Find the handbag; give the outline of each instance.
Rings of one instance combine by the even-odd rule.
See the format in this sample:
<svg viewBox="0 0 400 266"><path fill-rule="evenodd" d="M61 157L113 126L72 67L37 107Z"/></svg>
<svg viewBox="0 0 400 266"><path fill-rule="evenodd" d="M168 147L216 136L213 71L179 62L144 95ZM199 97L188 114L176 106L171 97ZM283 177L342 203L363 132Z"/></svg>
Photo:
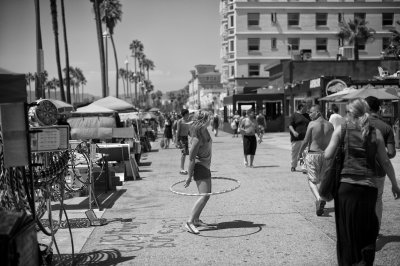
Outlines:
<svg viewBox="0 0 400 266"><path fill-rule="evenodd" d="M329 202L337 195L338 187L339 189L340 177L341 171L343 167L344 157L344 136L347 128L347 124L343 124L346 126L342 126L340 143L338 148L336 149L334 157L325 168L325 171L319 187L318 191L322 199Z"/></svg>
<svg viewBox="0 0 400 266"><path fill-rule="evenodd" d="M231 123L231 127L234 131L235 129L236 131L237 127L235 120L234 119Z"/></svg>

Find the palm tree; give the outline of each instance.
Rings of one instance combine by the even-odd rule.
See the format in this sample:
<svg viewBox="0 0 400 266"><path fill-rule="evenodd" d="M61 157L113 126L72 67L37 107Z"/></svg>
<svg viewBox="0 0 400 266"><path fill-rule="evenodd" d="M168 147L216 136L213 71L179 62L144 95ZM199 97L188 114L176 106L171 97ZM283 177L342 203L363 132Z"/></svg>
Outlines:
<svg viewBox="0 0 400 266"><path fill-rule="evenodd" d="M50 91L53 90L56 92L56 89L58 81L57 79L53 77L52 79L46 82L46 87L48 91L48 97L46 98L51 99L51 95ZM56 97L57 96L53 97L56 98Z"/></svg>
<svg viewBox="0 0 400 266"><path fill-rule="evenodd" d="M29 99L30 103L32 101L31 96L32 95L31 88L31 82L35 80L35 76L30 72L29 71L26 75L25 73L26 85L30 86L29 87Z"/></svg>
<svg viewBox="0 0 400 266"><path fill-rule="evenodd" d="M58 77L60 81L61 100L64 101L66 100L65 95L62 78L62 71L60 59L59 41L58 38L58 29L57 10L57 5L56 0L50 0L50 2L52 18L53 31L55 39L55 45L56 57L57 65Z"/></svg>
<svg viewBox="0 0 400 266"><path fill-rule="evenodd" d="M400 58L400 32L395 29L389 29L389 30L392 34L390 42L390 45L384 50L385 54L389 56L393 56L397 59L399 60ZM400 21L396 21L397 24L400 25Z"/></svg>
<svg viewBox="0 0 400 266"><path fill-rule="evenodd" d="M105 71L105 57L102 33L102 29L100 15L99 1L102 1L100 0L91 0L89 1L93 3L93 9L95 14L96 26L99 49L100 57L101 70L102 90L102 94L103 98L107 96L106 80Z"/></svg>
<svg viewBox="0 0 400 266"><path fill-rule="evenodd" d="M137 66L138 56L142 54L144 49L144 47L141 41L137 40L133 40L129 46L129 48L132 52L132 57L134 57L134 66L135 76L137 76ZM135 101L136 105L138 103L137 92L137 80L135 77Z"/></svg>
<svg viewBox="0 0 400 266"><path fill-rule="evenodd" d="M354 56L355 60L359 60L359 45L364 45L369 39L373 39L374 33L375 35L375 30L366 26L367 22L363 19L359 17L355 17L353 21L349 20L348 22L344 21L340 22L339 25L340 30L337 35L340 39L348 41L349 45L354 45Z"/></svg>
<svg viewBox="0 0 400 266"><path fill-rule="evenodd" d="M149 75L149 70L154 70L155 66L153 61L147 58L146 57L143 63L144 65L145 70L146 68L147 74L147 79L150 80Z"/></svg>
<svg viewBox="0 0 400 266"><path fill-rule="evenodd" d="M72 96L73 101L70 103L74 102L73 103L77 102L76 94L75 89L77 85L77 75L74 67L70 67L69 70L69 75L70 83L73 89L72 93L73 97ZM65 74L67 71L67 69L65 68L63 70Z"/></svg>
<svg viewBox="0 0 400 266"><path fill-rule="evenodd" d="M43 70L43 55L42 38L40 22L40 9L39 0L35 0L35 11L36 33L36 58L37 64L36 69L36 73L41 73ZM35 79L35 98L38 99L42 97L42 84L40 78L41 77L37 74L34 75Z"/></svg>
<svg viewBox="0 0 400 266"><path fill-rule="evenodd" d="M37 76L39 82L42 86L41 87L41 91L39 92L40 98L45 98L45 86L48 79L48 73L45 69L44 71L37 74L35 72L35 76Z"/></svg>
<svg viewBox="0 0 400 266"><path fill-rule="evenodd" d="M121 68L120 68L118 72L119 76L122 80L123 82L124 98L124 99L126 98L125 83L126 76L127 74L125 69Z"/></svg>
<svg viewBox="0 0 400 266"><path fill-rule="evenodd" d="M112 43L115 61L116 70L118 70L118 62L116 49L113 36L115 27L119 20L120 21L121 21L122 15L122 6L119 0L104 0L100 5L101 19L104 24L105 22L105 24L109 31L110 37ZM116 96L118 99L119 93L119 86L118 71L116 71Z"/></svg>
<svg viewBox="0 0 400 266"><path fill-rule="evenodd" d="M67 99L67 103L71 103L71 93L70 88L69 69L69 54L67 36L65 19L65 15L64 0L61 0L62 19L63 29L63 33L64 45L65 53L66 73L66 81Z"/></svg>

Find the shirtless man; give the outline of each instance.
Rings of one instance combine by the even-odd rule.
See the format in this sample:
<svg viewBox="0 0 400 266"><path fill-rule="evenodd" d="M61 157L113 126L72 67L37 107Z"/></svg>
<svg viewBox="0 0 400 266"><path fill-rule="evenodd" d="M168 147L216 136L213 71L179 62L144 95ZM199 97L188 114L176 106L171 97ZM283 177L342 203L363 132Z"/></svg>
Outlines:
<svg viewBox="0 0 400 266"><path fill-rule="evenodd" d="M311 121L308 126L305 137L300 148L299 157L300 157L305 148L308 147L307 154L305 158L305 163L308 176L308 183L311 190L316 199L316 212L317 216L321 216L324 211L324 207L326 203L319 195L317 186L320 182L324 163L324 157L323 153L330 141L334 129L332 124L323 118L320 107L319 105L313 105L310 110L310 115Z"/></svg>
<svg viewBox="0 0 400 266"><path fill-rule="evenodd" d="M181 150L181 169L179 173L184 175L188 174L188 171L184 169L185 160L187 155L189 155L188 139L189 129L190 129L189 122L189 111L186 109L182 109L181 113L182 117L182 118L178 120L177 125L177 133L176 131L177 139L177 143L178 143Z"/></svg>
<svg viewBox="0 0 400 266"><path fill-rule="evenodd" d="M253 168L254 167L253 162L257 147L257 142L256 135L258 132L258 127L257 122L254 116L254 112L251 108L247 112L247 117L243 119L240 126L240 130L243 137L244 162L244 166ZM249 166L248 155L250 155L250 164Z"/></svg>

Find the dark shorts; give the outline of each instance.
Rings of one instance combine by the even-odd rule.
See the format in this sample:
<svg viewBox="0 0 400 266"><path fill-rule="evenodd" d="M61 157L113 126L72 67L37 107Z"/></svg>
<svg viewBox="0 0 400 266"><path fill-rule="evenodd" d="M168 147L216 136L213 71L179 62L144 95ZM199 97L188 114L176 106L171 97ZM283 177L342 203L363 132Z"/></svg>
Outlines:
<svg viewBox="0 0 400 266"><path fill-rule="evenodd" d="M212 178L211 177L211 174L210 169L209 169L204 166L200 164L195 164L194 171L194 173L193 177L195 181L203 180Z"/></svg>
<svg viewBox="0 0 400 266"><path fill-rule="evenodd" d="M249 136L243 135L243 144L244 154L247 155L255 155L257 146L257 141L255 136Z"/></svg>
<svg viewBox="0 0 400 266"><path fill-rule="evenodd" d="M189 150L188 137L186 136L179 136L178 139L179 146L181 150L182 155L189 155Z"/></svg>

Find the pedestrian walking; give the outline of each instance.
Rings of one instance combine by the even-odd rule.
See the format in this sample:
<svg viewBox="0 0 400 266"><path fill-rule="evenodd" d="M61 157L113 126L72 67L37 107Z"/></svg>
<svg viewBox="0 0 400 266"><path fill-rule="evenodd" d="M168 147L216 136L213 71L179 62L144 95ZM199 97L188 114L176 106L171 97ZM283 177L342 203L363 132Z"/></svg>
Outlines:
<svg viewBox="0 0 400 266"><path fill-rule="evenodd" d="M172 130L172 121L170 116L168 115L167 115L164 121L164 134L165 144L165 148L169 148L170 143L173 137Z"/></svg>
<svg viewBox="0 0 400 266"><path fill-rule="evenodd" d="M234 132L232 137L238 137L239 133L238 135L239 129L239 125L240 117L238 111L235 111L235 115L232 118L233 122L235 126L234 125L233 130Z"/></svg>
<svg viewBox="0 0 400 266"><path fill-rule="evenodd" d="M213 121L212 126L215 136L216 137L217 137L219 128L220 121L219 121L220 119L218 115L219 114L215 114L213 118Z"/></svg>
<svg viewBox="0 0 400 266"><path fill-rule="evenodd" d="M177 125L177 141L179 146L181 150L181 155L180 174L184 174L184 175L188 174L188 171L184 168L186 157L189 153L189 145L188 141L189 129L189 113L188 109L182 109L181 114L182 118L178 120Z"/></svg>
<svg viewBox="0 0 400 266"><path fill-rule="evenodd" d="M304 159L304 163L307 171L308 180L308 184L315 198L316 214L317 216L321 216L324 211L325 201L321 199L318 190L318 185L321 181L325 160L323 154L330 141L334 129L332 124L325 120L321 113L321 109L319 105L315 105L311 107L309 115L312 121L308 125L305 137L299 150L298 160L303 151L307 149L306 155Z"/></svg>
<svg viewBox="0 0 400 266"><path fill-rule="evenodd" d="M376 171L376 159L383 168L391 181L393 194L396 199L400 197L400 190L397 184L393 167L385 149L384 139L380 131L370 125L367 112L368 106L365 100L357 99L350 102L347 107L348 114L346 122L335 129L330 142L325 151L325 159L332 159L341 139L342 130L342 126L345 126L344 135L344 158L343 167L341 171L339 189L335 201L335 216L337 240L337 256L339 265L373 265L375 257L375 248L379 227L378 220L375 209L377 198L376 178L378 178Z"/></svg>
<svg viewBox="0 0 400 266"><path fill-rule="evenodd" d="M330 110L331 110L331 114L329 118L329 122L333 124L334 129L339 125L340 125L344 122L344 118L338 113L339 111L339 109L337 105L336 104L332 104Z"/></svg>
<svg viewBox="0 0 400 266"><path fill-rule="evenodd" d="M191 147L189 157L189 174L185 183L185 188L189 186L193 178L196 182L197 188L199 193L211 193L211 174L210 169L212 153L212 139L207 128L210 123L210 118L209 113L200 111L199 113L195 115L190 128L191 142ZM197 227L203 226L207 226L207 224L200 220L200 216L204 208L208 201L210 196L206 195L200 197L195 203L189 218L184 227L191 233L199 235L199 231Z"/></svg>
<svg viewBox="0 0 400 266"><path fill-rule="evenodd" d="M395 157L396 153L395 144L394 134L392 128L387 124L381 120L378 114L380 107L380 102L378 98L370 96L365 99L369 107L369 119L370 125L378 129L381 133L383 137L387 152L387 154L390 159ZM376 179L376 184L378 191L376 207L376 211L379 224L380 228L382 218L383 206L382 196L383 196L385 178L386 174L382 167L378 164L377 174L379 178Z"/></svg>
<svg viewBox="0 0 400 266"><path fill-rule="evenodd" d="M258 131L258 127L257 122L254 116L254 112L251 108L247 112L247 116L242 120L241 125L241 133L243 137L244 164L247 168L248 166L252 168L254 167L253 163L257 147L257 141L256 134ZM250 157L250 163L249 165L248 156Z"/></svg>
<svg viewBox="0 0 400 266"><path fill-rule="evenodd" d="M296 112L290 117L289 128L290 132L291 148L291 170L292 172L296 171L299 155L301 158L301 154L299 154L300 147L305 136L307 129L308 123L310 122L310 118L308 114L306 114L307 107L304 103L299 103Z"/></svg>
<svg viewBox="0 0 400 266"><path fill-rule="evenodd" d="M256 118L257 124L258 124L259 138L259 143L261 143L263 139L263 136L265 132L266 126L266 121L265 117L262 113L262 111L260 111Z"/></svg>

